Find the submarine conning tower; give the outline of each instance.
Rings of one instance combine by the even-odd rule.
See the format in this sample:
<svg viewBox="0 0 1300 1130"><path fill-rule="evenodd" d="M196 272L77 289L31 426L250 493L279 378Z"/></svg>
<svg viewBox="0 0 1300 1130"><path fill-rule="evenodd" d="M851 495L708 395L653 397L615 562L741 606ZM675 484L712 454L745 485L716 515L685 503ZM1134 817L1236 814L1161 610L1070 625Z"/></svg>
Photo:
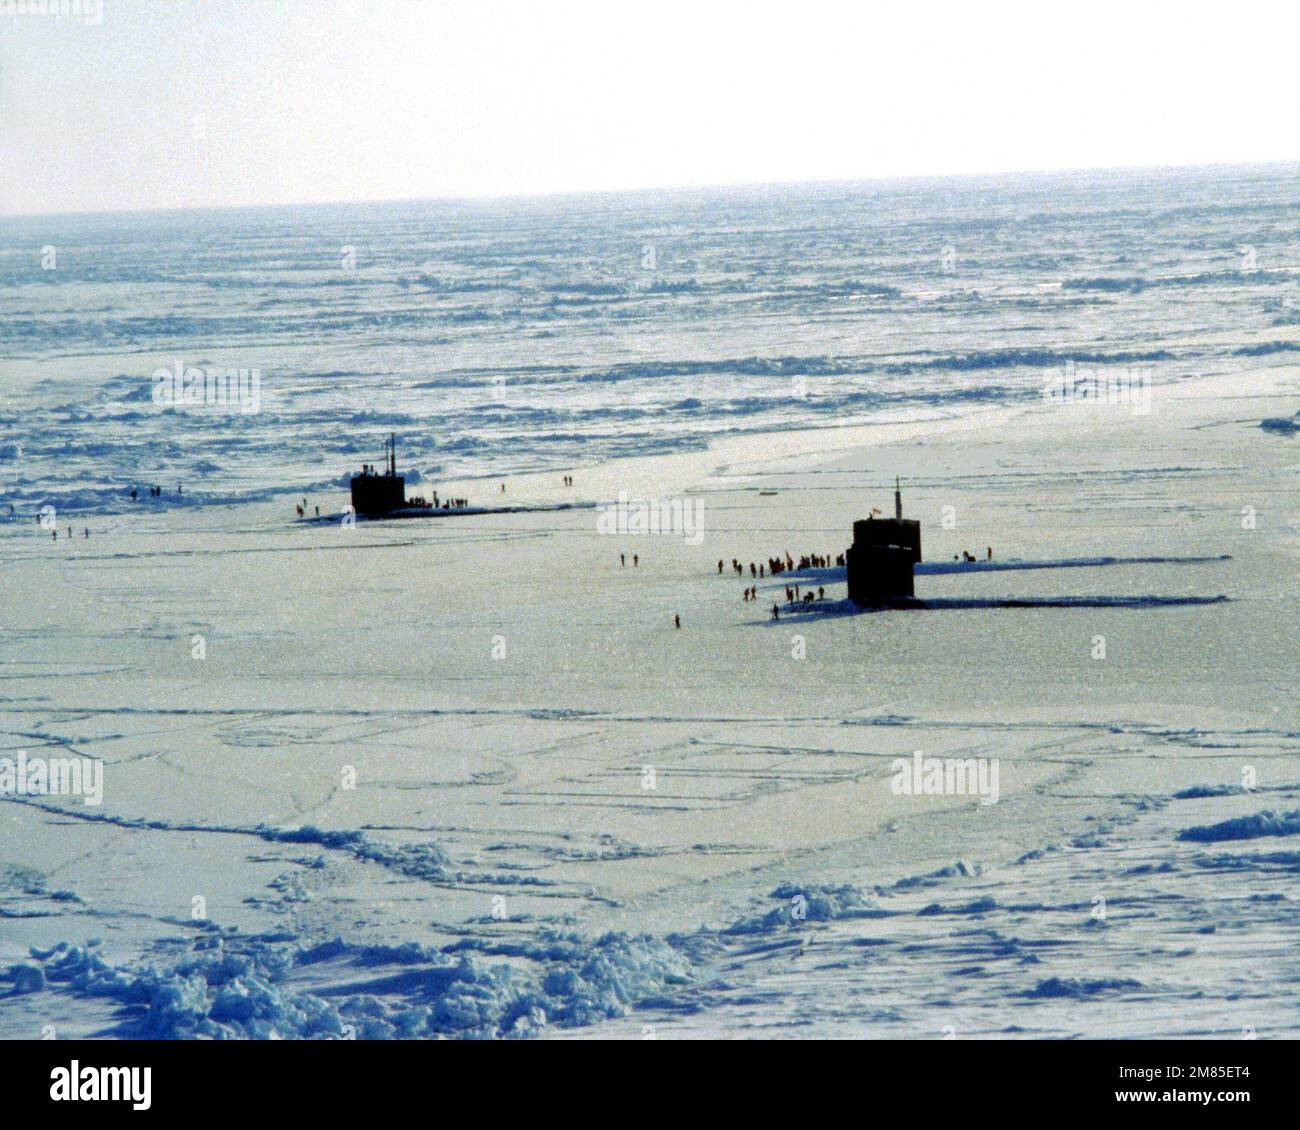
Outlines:
<svg viewBox="0 0 1300 1130"><path fill-rule="evenodd" d="M920 521L902 518L901 490L896 478L894 519L872 518L855 521L853 525L854 542L846 553L848 597L859 605L880 605L897 599L914 597L913 566L921 561Z"/></svg>
<svg viewBox="0 0 1300 1130"><path fill-rule="evenodd" d="M395 451L395 434L391 434L385 445L385 466L382 473L375 470L374 465L365 465L360 473L351 477L351 505L356 514L376 515L402 509L406 506L404 477L396 474Z"/></svg>

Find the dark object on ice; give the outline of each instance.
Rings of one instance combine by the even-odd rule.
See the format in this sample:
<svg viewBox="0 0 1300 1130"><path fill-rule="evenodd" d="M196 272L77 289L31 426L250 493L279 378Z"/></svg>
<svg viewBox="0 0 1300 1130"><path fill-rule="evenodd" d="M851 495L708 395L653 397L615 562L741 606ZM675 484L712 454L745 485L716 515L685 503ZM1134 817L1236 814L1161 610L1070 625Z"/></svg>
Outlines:
<svg viewBox="0 0 1300 1130"><path fill-rule="evenodd" d="M1300 434L1300 413L1297 413L1297 418L1266 418L1260 422L1259 427L1267 431L1291 435Z"/></svg>
<svg viewBox="0 0 1300 1130"><path fill-rule="evenodd" d="M880 519L870 518L853 522L854 542L846 554L848 593L850 599L860 606L886 604L893 600L914 597L913 567L922 560L921 551L920 522L902 518L901 493L896 479L895 504L895 519Z"/></svg>
<svg viewBox="0 0 1300 1130"><path fill-rule="evenodd" d="M382 473L377 473L372 465L363 466L361 473L351 478L351 503L355 513L363 515L383 514L406 508L404 476L397 475L395 467L395 436L391 436L385 447L386 466Z"/></svg>

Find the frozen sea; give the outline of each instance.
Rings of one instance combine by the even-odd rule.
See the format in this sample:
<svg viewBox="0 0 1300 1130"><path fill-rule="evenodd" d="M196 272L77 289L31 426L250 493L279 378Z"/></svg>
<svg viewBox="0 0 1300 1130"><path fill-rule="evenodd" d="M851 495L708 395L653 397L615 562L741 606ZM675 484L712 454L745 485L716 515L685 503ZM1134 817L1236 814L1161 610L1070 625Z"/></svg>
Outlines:
<svg viewBox="0 0 1300 1130"><path fill-rule="evenodd" d="M1256 168L1083 173L503 200L0 219L0 1034L189 1037L962 1037L1297 1036L1300 999L1300 713L1296 685L1300 343L1300 169ZM891 505L895 475L924 535L917 608L856 613L836 567L744 580L717 563L843 552L855 519ZM349 472L381 456L390 431L413 489L518 510L423 521L340 521ZM256 373L255 404L159 404L155 373L180 366ZM699 537L603 532L599 504L624 494L697 506ZM916 754L998 768L999 795L899 793L895 779ZM4 787L3 768L21 757L95 764L103 797ZM1043 394L1063 372L1140 383L1142 401L1064 403ZM793 582L825 593L812 607L786 603Z"/></svg>
<svg viewBox="0 0 1300 1130"><path fill-rule="evenodd" d="M700 447L716 436L945 413L1038 397L1046 371L1066 363L1149 367L1158 381L1294 354L1300 245L1296 169L1268 169L1103 173L514 200L0 219L0 355L4 360L4 458L17 503L102 511L123 507L124 488L143 482L184 483L194 499L229 500L339 485L343 473L376 453L384 430L398 431L403 465L429 478L492 476ZM154 410L151 374L178 365L259 370L261 407L253 422L217 413Z"/></svg>

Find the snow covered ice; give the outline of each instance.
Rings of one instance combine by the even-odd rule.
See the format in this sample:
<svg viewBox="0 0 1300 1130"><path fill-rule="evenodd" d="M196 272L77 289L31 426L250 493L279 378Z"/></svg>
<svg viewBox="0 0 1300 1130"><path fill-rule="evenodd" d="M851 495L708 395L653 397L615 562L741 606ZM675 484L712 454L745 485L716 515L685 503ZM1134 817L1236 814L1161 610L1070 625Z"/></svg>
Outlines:
<svg viewBox="0 0 1300 1130"><path fill-rule="evenodd" d="M1235 249L1268 228L1277 263L1300 263L1293 170L1251 169L684 192L481 204L431 203L0 220L0 646L0 758L94 760L103 797L0 787L0 1033L213 1038L963 1037L1300 1035L1294 927L1300 888L1300 717L1296 696L1297 340L1291 270L1242 270ZM896 474L925 538L915 607L856 612L836 567L741 579L717 563L844 552L853 521L888 503ZM472 505L445 521L343 521L348 478L393 432L407 483ZM257 410L155 401L153 373L182 366L259 373ZM892 765L922 757L998 768L996 804L975 793L894 791ZM1149 379L1150 406L1043 397L1064 372ZM600 526L601 504L622 498L690 503L691 531ZM787 608L784 587L824 588L814 605ZM60 269L42 276L30 249L57 244Z"/></svg>

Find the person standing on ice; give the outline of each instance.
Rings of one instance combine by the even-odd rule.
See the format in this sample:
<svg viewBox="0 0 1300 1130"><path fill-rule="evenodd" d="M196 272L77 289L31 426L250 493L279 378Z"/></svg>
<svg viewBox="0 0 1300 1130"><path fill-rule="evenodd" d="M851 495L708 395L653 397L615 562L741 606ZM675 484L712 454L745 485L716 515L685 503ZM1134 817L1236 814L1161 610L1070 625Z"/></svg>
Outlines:
<svg viewBox="0 0 1300 1130"><path fill-rule="evenodd" d="M676 629L680 629L681 625L680 614L675 614L674 620Z"/></svg>
<svg viewBox="0 0 1300 1130"><path fill-rule="evenodd" d="M772 620L779 620L779 610L778 606L775 602L772 607Z"/></svg>
<svg viewBox="0 0 1300 1130"><path fill-rule="evenodd" d="M621 567L625 567L626 563L625 554L620 553L620 563Z"/></svg>
<svg viewBox="0 0 1300 1130"><path fill-rule="evenodd" d="M636 553L633 556L633 561L634 567L638 567L639 563L639 557Z"/></svg>

